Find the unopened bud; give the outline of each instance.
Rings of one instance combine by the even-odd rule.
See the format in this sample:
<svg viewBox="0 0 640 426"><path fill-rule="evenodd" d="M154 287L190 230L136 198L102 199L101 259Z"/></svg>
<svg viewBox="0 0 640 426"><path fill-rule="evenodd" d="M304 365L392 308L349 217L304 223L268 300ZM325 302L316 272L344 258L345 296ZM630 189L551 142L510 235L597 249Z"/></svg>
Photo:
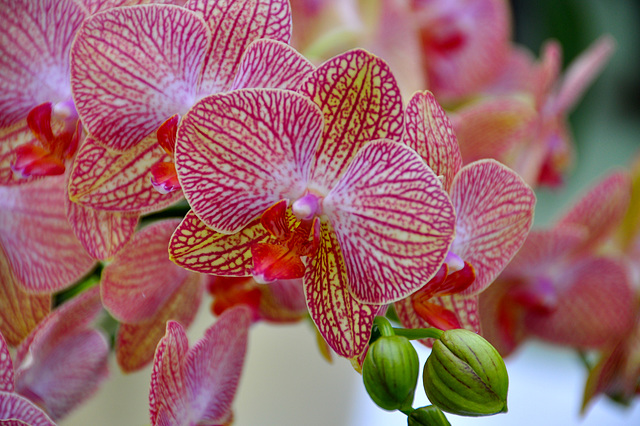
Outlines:
<svg viewBox="0 0 640 426"><path fill-rule="evenodd" d="M462 329L444 331L440 339L436 340L431 353L425 364L423 375L425 391L430 401L444 411L454 414L466 416L485 416L507 411L508 376L504 362L495 348L482 337L470 331Z"/></svg>
<svg viewBox="0 0 640 426"><path fill-rule="evenodd" d="M438 407L431 405L419 408L412 411L408 416L408 426L451 426L445 415Z"/></svg>
<svg viewBox="0 0 640 426"><path fill-rule="evenodd" d="M383 409L392 410L408 407L412 403L419 373L419 359L414 347L406 337L395 336L383 336L372 343L365 358L362 371L365 388L374 402Z"/></svg>

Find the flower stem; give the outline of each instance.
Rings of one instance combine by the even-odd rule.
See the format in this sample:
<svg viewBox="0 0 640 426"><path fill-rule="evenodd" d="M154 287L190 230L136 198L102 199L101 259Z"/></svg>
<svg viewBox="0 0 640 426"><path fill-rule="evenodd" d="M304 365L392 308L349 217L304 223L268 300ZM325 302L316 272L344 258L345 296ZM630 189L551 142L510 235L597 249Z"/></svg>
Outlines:
<svg viewBox="0 0 640 426"><path fill-rule="evenodd" d="M395 334L399 336L403 336L411 340L417 340L421 339L430 338L439 339L443 332L442 330L435 328L413 329L393 328Z"/></svg>
<svg viewBox="0 0 640 426"><path fill-rule="evenodd" d="M374 320L374 323L378 328L382 336L388 337L394 335L394 329L386 318L381 316L376 316Z"/></svg>

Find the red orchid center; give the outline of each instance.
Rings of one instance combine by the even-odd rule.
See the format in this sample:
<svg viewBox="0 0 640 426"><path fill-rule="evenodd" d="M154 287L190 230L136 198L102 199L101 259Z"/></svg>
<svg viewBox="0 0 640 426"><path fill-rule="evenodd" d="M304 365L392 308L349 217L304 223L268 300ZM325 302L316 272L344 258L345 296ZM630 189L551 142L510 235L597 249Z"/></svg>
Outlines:
<svg viewBox="0 0 640 426"><path fill-rule="evenodd" d="M253 276L258 283L268 283L276 280L302 278L306 268L302 258L315 256L320 242L320 222L313 209L313 202L308 198L302 197L299 203L291 208L304 217L301 221L293 214L287 212L287 200L282 200L267 209L261 216L261 224L271 235L267 242L254 244L251 249L253 264Z"/></svg>
<svg viewBox="0 0 640 426"><path fill-rule="evenodd" d="M214 315L219 316L225 311L235 306L242 305L251 308L253 321L256 321L259 317L259 308L262 296L262 292L257 288L254 280L250 277L215 277L208 286L208 291L213 297L213 301L211 305L211 310Z"/></svg>
<svg viewBox="0 0 640 426"><path fill-rule="evenodd" d="M167 162L159 162L154 164L151 168L151 175L150 180L155 189L162 194L166 194L177 190L181 188L177 174L174 161L174 153L177 135L177 131L180 120L180 116L176 114L165 121L158 129L156 133L158 142L165 152L171 157L171 161Z"/></svg>

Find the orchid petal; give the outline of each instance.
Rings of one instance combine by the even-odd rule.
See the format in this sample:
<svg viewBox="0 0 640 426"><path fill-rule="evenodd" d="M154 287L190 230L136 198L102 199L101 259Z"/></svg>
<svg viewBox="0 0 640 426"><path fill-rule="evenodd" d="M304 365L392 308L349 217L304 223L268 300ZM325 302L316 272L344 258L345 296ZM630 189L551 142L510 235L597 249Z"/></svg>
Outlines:
<svg viewBox="0 0 640 426"><path fill-rule="evenodd" d="M230 90L245 88L274 88L292 90L296 90L302 82L316 68L307 59L287 44L274 40L263 39L255 41L249 45L243 54L239 69Z"/></svg>
<svg viewBox="0 0 640 426"><path fill-rule="evenodd" d="M10 345L14 346L20 343L50 311L51 297L49 294L35 294L27 293L18 282L13 274L3 250L0 247L0 334L2 334Z"/></svg>
<svg viewBox="0 0 640 426"><path fill-rule="evenodd" d="M54 422L39 408L27 399L14 393L0 392L0 424L10 426L17 426L21 425L34 426L56 426Z"/></svg>
<svg viewBox="0 0 640 426"><path fill-rule="evenodd" d="M51 292L65 288L88 272L94 263L75 236L65 214L66 187L64 175L40 180L31 184L12 187L0 187L0 221L3 225L0 231L0 244L3 248L17 279L30 292Z"/></svg>
<svg viewBox="0 0 640 426"><path fill-rule="evenodd" d="M261 224L259 219L254 220L238 233L229 235L219 233L209 228L191 210L176 229L169 243L169 251L170 259L178 265L189 270L206 274L229 276L250 276L252 272L252 266L251 247L254 243L266 240L270 236Z"/></svg>
<svg viewBox="0 0 640 426"><path fill-rule="evenodd" d="M119 322L134 323L147 320L154 316L158 310L171 296L175 291L189 276L189 272L171 262L167 249L171 235L180 222L176 219L157 222L136 233L130 242L117 254L112 263L105 267L102 274L101 293L104 306Z"/></svg>
<svg viewBox="0 0 640 426"><path fill-rule="evenodd" d="M80 242L89 254L96 259L108 259L114 256L132 238L139 221L139 213L111 212L92 208L67 200L66 211L69 222Z"/></svg>
<svg viewBox="0 0 640 426"><path fill-rule="evenodd" d="M363 50L352 50L329 60L315 70L302 86L299 91L306 95L321 108L324 115L324 131L322 141L319 145L312 171L312 181L319 186L320 192L328 191L343 173L360 148L372 140L383 138L400 140L403 126L403 111L399 88L387 64L379 58Z"/></svg>
<svg viewBox="0 0 640 426"><path fill-rule="evenodd" d="M322 116L317 107L307 99L293 92L268 89L235 91L225 94L213 95L202 100L185 115L179 129L175 156L176 166L184 194L193 210L206 225L222 233L237 233L266 209L281 199L296 199L304 195L310 164L322 131Z"/></svg>
<svg viewBox="0 0 640 426"><path fill-rule="evenodd" d="M102 210L128 212L147 212L159 210L179 200L181 196L180 191L165 195L155 190L150 183L151 171L152 166L159 163L171 161L171 157L165 153L159 145L155 131L135 146L119 154L103 147L91 135L87 138L77 154L71 174L69 185L69 196L72 201L80 204Z"/></svg>
<svg viewBox="0 0 640 426"><path fill-rule="evenodd" d="M277 40L285 43L289 42L291 34L291 17L289 2L285 0L219 0L215 1L191 0L184 7L195 12L206 22L212 35L211 43L208 47L207 52L199 82L198 95L207 95L230 90L232 82L240 64L242 54L253 41L264 38Z"/></svg>
<svg viewBox="0 0 640 426"><path fill-rule="evenodd" d="M28 183L34 180L21 177L14 173L11 166L16 157L15 149L22 145L35 143L36 139L32 132L29 128L25 120L21 120L11 126L0 128L0 185L14 185Z"/></svg>
<svg viewBox="0 0 640 426"><path fill-rule="evenodd" d="M271 322L284 322L297 321L303 318L307 312L302 282L301 280L278 280L263 286L262 284L258 287L261 291L259 310L260 317Z"/></svg>
<svg viewBox="0 0 640 426"><path fill-rule="evenodd" d="M335 187L323 202L324 213L330 218L342 251L349 280L349 288L355 299L362 303L379 304L389 303L403 298L422 287L440 269L454 236L455 213L448 196L431 170L413 150L402 144L386 140L371 142L357 153Z"/></svg>
<svg viewBox="0 0 640 426"><path fill-rule="evenodd" d="M134 324L122 323L119 328L116 339L116 354L117 362L124 372L128 373L138 370L153 360L155 348L164 334L166 321L175 320L187 327L192 323L202 299L203 292L202 277L195 274L189 274L174 293L170 297L157 311L155 315L145 321Z"/></svg>
<svg viewBox="0 0 640 426"><path fill-rule="evenodd" d="M537 336L548 341L577 348L596 348L619 340L624 332L628 331L634 320L634 296L627 275L626 269L617 261L600 257L586 257L571 267L566 269L555 280L559 293L557 308L550 314L540 314L536 312L529 312L525 319L526 328Z"/></svg>
<svg viewBox="0 0 640 426"><path fill-rule="evenodd" d="M7 344L4 339L3 335L0 333L0 392L13 392L14 388L14 370L13 365Z"/></svg>
<svg viewBox="0 0 640 426"><path fill-rule="evenodd" d="M68 54L74 35L86 16L86 12L74 2L70 0L3 0L0 4L0 20L3 24L0 30L0 68L2 72L0 79L0 127L11 125L26 117L32 108L44 102L52 101L57 103L70 97Z"/></svg>
<svg viewBox="0 0 640 426"><path fill-rule="evenodd" d="M346 267L340 246L330 223L324 221L322 225L320 246L316 255L308 264L307 271L303 280L309 313L320 333L327 343L338 355L348 358L354 358L361 354L367 347L374 319L378 311L379 306L360 303L350 294Z"/></svg>
<svg viewBox="0 0 640 426"><path fill-rule="evenodd" d="M452 245L451 250L466 261L472 264L476 272L476 278L473 284L465 290L464 294L477 294L486 288L504 268L523 244L532 225L534 209L536 199L533 190L512 170L493 160L481 160L464 167L455 178L451 190L451 199L457 215L456 230L456 237Z"/></svg>
<svg viewBox="0 0 640 426"><path fill-rule="evenodd" d="M191 11L173 6L149 5L111 9L87 19L78 33L71 51L71 81L74 99L79 116L90 134L108 147L118 151L124 151L134 146L154 131L168 118L176 113L183 114L196 100L196 86L210 36L203 20Z"/></svg>
<svg viewBox="0 0 640 426"><path fill-rule="evenodd" d="M455 134L451 123L444 111L429 91L415 93L409 102L405 111L405 129L402 141L415 150L431 168L437 176L442 176L444 189L449 191L454 177L462 166L462 159Z"/></svg>
<svg viewBox="0 0 640 426"><path fill-rule="evenodd" d="M588 232L588 238L583 243L581 250L586 250L595 246L610 234L620 224L624 217L631 198L632 186L630 177L626 171L614 171L587 190L573 206L557 223L556 227L561 228L569 226L583 226Z"/></svg>

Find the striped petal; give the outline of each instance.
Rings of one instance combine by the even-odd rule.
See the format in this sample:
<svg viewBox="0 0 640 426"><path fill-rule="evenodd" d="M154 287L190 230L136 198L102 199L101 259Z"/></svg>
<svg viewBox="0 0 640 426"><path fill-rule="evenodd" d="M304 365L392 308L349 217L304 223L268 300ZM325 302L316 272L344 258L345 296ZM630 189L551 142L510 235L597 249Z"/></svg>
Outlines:
<svg viewBox="0 0 640 426"><path fill-rule="evenodd" d="M141 6L109 9L88 19L79 31L71 51L71 82L75 104L83 124L91 135L108 147L118 151L124 151L134 146L154 131L168 118L176 113L184 114L196 100L196 87L210 36L203 20L192 12L178 7L158 5Z"/></svg>
<svg viewBox="0 0 640 426"><path fill-rule="evenodd" d="M13 171L11 165L16 159L16 148L22 145L32 144L36 143L36 139L29 127L25 119L17 122L9 127L0 128L0 185L11 185L22 184L30 182L35 179L29 179L21 177Z"/></svg>
<svg viewBox="0 0 640 426"><path fill-rule="evenodd" d="M129 323L135 323L148 320L156 314L160 308L189 276L189 272L175 265L169 258L167 251L170 238L174 230L179 224L179 220L164 220L153 224L136 233L133 238L116 256L112 262L104 268L102 275L101 293L104 306L119 321Z"/></svg>
<svg viewBox="0 0 640 426"><path fill-rule="evenodd" d="M31 426L56 426L47 414L27 399L14 393L0 392L0 424L10 426L18 426L22 425Z"/></svg>
<svg viewBox="0 0 640 426"><path fill-rule="evenodd" d="M324 131L312 171L312 180L321 193L331 189L360 148L371 140L386 138L400 140L403 126L403 108L398 85L387 64L379 58L363 50L353 50L333 58L323 64L303 83L300 92L306 95L321 108L324 115Z"/></svg>
<svg viewBox="0 0 640 426"><path fill-rule="evenodd" d="M50 311L51 297L49 294L34 294L28 293L24 290L22 285L18 283L9 265L4 251L0 247L0 332L4 337L9 345L15 346L19 344L36 326Z"/></svg>
<svg viewBox="0 0 640 426"><path fill-rule="evenodd" d="M455 214L448 196L438 179L431 170L413 150L402 144L385 139L367 144L355 157L336 186L323 202L324 213L330 218L342 251L348 276L348 287L356 300L362 303L383 304L404 298L426 284L440 267L454 237Z"/></svg>
<svg viewBox="0 0 640 426"><path fill-rule="evenodd" d="M7 344L4 339L1 333L0 336L0 392L13 392L14 388L14 370L13 365Z"/></svg>
<svg viewBox="0 0 640 426"><path fill-rule="evenodd" d="M173 319L188 328L197 313L201 302L203 292L202 277L195 274L189 274L185 280L163 305L158 309L155 315L145 321L134 324L122 323L118 330L115 346L116 357L118 364L126 374L140 369L152 361L157 344L164 335L166 322Z"/></svg>
<svg viewBox="0 0 640 426"><path fill-rule="evenodd" d="M156 133L154 132L138 144L122 153L118 153L105 148L98 143L96 139L90 136L86 138L75 159L69 183L69 197L74 202L101 210L135 212L147 212L159 210L179 200L182 195L180 191L175 191L169 194L162 194L156 190L150 182L151 176L151 169L155 164L171 161L171 157L165 153L158 143Z"/></svg>
<svg viewBox="0 0 640 426"><path fill-rule="evenodd" d="M250 44L244 52L238 71L232 85L231 90L243 88L275 88L291 90L296 90L302 82L316 68L307 59L287 44L275 40L261 39Z"/></svg>
<svg viewBox="0 0 640 426"><path fill-rule="evenodd" d="M309 313L320 333L327 343L337 354L346 358L353 358L359 356L367 348L374 319L380 306L360 303L350 294L347 271L340 245L330 223L324 221L322 225L320 246L316 255L309 263L303 280Z"/></svg>
<svg viewBox="0 0 640 426"><path fill-rule="evenodd" d="M455 178L451 190L451 199L457 215L456 228L456 237L450 250L475 267L476 278L473 284L463 294L477 294L486 288L504 268L522 246L532 225L534 209L536 199L533 190L512 170L493 160L481 160L464 167Z"/></svg>
<svg viewBox="0 0 640 426"><path fill-rule="evenodd" d="M317 107L307 99L293 92L278 90L259 89L236 91L225 94L213 95L202 100L184 117L178 132L175 157L176 167L185 196L193 210L206 225L220 232L231 233L239 231L269 207L282 199L296 199L302 196L306 187L309 168L322 130L322 116Z"/></svg>
<svg viewBox="0 0 640 426"><path fill-rule="evenodd" d="M462 166L462 159L455 134L451 122L430 91L414 93L406 108L405 115L405 128L402 141L415 150L426 162L437 176L442 176L444 189L449 191L454 177Z"/></svg>
<svg viewBox="0 0 640 426"><path fill-rule="evenodd" d="M253 41L264 38L288 43L291 35L291 17L289 2L285 0L219 0L215 1L199 0L191 0L184 7L192 10L202 17L207 24L212 36L207 52L199 82L199 95L207 95L230 90L235 75L240 65L242 54Z"/></svg>
<svg viewBox="0 0 640 426"><path fill-rule="evenodd" d="M4 249L15 276L29 292L51 292L63 289L84 275L95 263L88 255L74 234L65 214L66 183L64 175L39 180L29 185L22 185L14 187L0 187L0 223L4 224L0 230L0 244Z"/></svg>
<svg viewBox="0 0 640 426"><path fill-rule="evenodd" d="M132 238L139 221L139 214L135 213L114 212L99 210L72 202L67 200L66 207L67 216L75 234L87 252L96 259L110 259Z"/></svg>
<svg viewBox="0 0 640 426"><path fill-rule="evenodd" d="M0 77L0 127L11 125L26 117L32 108L42 103L50 101L55 103L68 99L70 95L68 55L74 35L86 16L86 12L72 0L1 0L0 5L0 66L2 70Z"/></svg>

